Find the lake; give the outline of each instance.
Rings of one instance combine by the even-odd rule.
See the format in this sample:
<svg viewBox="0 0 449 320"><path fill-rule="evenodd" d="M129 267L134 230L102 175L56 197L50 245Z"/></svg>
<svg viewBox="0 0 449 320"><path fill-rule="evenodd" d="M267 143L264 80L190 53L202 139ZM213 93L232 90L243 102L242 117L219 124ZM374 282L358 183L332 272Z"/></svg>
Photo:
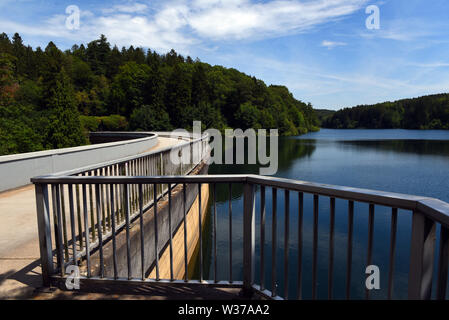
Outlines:
<svg viewBox="0 0 449 320"><path fill-rule="evenodd" d="M434 197L449 202L449 131L381 130L337 130L323 129L319 132L311 133L302 136L281 138L279 142L279 169L276 176L292 179ZM364 298L366 257L368 225L368 204L355 203L351 298ZM373 264L379 266L381 273L381 289L371 292L372 299L387 298L390 235L391 209L376 205L374 232ZM409 263L411 212L399 209L394 285L394 298L407 299L407 282ZM337 199L336 207L334 275L334 298L341 299L345 298L347 233L347 201ZM225 185L217 187L217 215L218 279L228 280L229 270L229 187ZM329 198L320 197L319 210L318 298L327 299L329 221ZM242 280L242 204L242 186L235 183L232 187L232 217L233 239L232 246L233 280ZM312 207L312 196L304 194L303 298L311 298L312 234L313 216ZM290 208L289 295L296 298L297 242L297 218L298 204L297 196L292 191ZM283 192L278 192L278 246L276 250L277 265L276 274L278 293L283 292L283 233ZM212 219L209 213L203 237L203 248L205 279L214 279L212 248ZM271 289L271 189L267 188L265 262L266 268L265 281L267 289ZM258 173L258 167L253 165L211 165L208 174ZM259 205L260 197L258 189L256 199L256 283L260 282L260 235L259 226L260 216Z"/></svg>

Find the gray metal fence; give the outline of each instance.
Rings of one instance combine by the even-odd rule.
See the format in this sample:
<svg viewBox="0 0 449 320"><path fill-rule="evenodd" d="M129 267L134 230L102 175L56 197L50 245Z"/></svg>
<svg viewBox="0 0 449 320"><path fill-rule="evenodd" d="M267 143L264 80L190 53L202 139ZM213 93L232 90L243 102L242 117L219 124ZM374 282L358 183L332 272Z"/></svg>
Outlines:
<svg viewBox="0 0 449 320"><path fill-rule="evenodd" d="M90 253L96 251L102 251L104 243L114 237L116 233L126 227L140 215L149 208L168 192L168 186L160 184L152 185L142 185L131 183L127 185L119 184L93 184L39 183L38 180L57 179L65 177L93 179L101 177L125 177L171 175L188 175L205 158L208 152L208 136L197 138L181 137L179 144L139 155L96 165L59 173L53 175L32 179L35 184L38 216L38 223L43 276L45 285L49 285L49 276L57 272L62 275L65 266L87 260L87 275L90 269ZM54 226L54 234L51 233L51 222ZM55 249L51 246L55 242Z"/></svg>
<svg viewBox="0 0 449 320"><path fill-rule="evenodd" d="M305 193L313 197L313 224L312 281L311 294L313 299L317 298L317 259L319 227L319 198L328 198L330 210L328 272L328 298L333 299L335 236L335 201L339 199L347 202L346 271L346 298L351 298L350 286L352 274L351 266L353 245L354 215L354 203L368 203L369 211L366 257L366 265L371 265L373 250L374 220L377 206L389 207L391 211L391 228L389 253L388 298L392 297L398 216L398 209L402 209L412 215L408 288L408 299L446 299L449 245L449 204L436 199L377 191L319 184L293 180L252 175L189 176L161 176L166 172L147 159L135 159L124 164L119 163L98 169L89 170L69 176L35 178L41 255L44 281L48 285L55 279L62 279L66 276L61 266L86 263L87 269L80 279L91 284L118 282L126 286L142 283L174 286L178 285L237 286L249 293L256 290L268 297L278 299L302 299L302 265L304 198ZM184 265L186 277L183 281L174 279L172 269L170 279L161 279L159 275L158 216L157 210L147 211L148 207L157 202L161 192L166 191L170 203L172 189L176 184L184 187L184 223L186 218L185 193L186 185L195 186L209 185L212 195L212 231L213 279L204 280L202 250L199 251L200 269L198 279L192 280L187 278L187 260ZM232 273L233 248L232 209L229 204L229 274L225 282L217 278L217 226L216 189L219 184L229 185L230 190L235 183L243 186L243 249L243 281L234 281ZM130 221L137 219L142 220L145 214L154 214L156 260L155 265L156 279L147 278L143 269L139 278L119 278L116 269L115 237L119 227L129 232ZM276 292L276 271L279 260L274 251L271 255L271 261L268 265L265 258L267 243L275 250L277 242L283 242L284 260L283 292ZM113 241L114 273L112 277L105 276L103 266L103 244L109 240ZM297 283L291 283L289 277L289 248L294 244L298 245ZM100 275L90 274L90 252L98 249L100 257ZM280 193L284 193L283 234L277 234L279 219L276 205ZM53 230L56 247L54 255L52 244L52 228L50 224L49 187L53 190L52 195L53 212L56 216ZM260 249L260 279L255 279L255 262L256 232ZM64 220L65 214L61 207L64 191L68 189L69 222ZM264 278L265 270L272 270L271 290L267 290ZM435 258L436 230L438 224L441 228L439 250ZM272 222L271 239L266 238L266 220L269 215ZM271 212L266 211L266 193L270 191L273 203ZM198 213L199 221L199 244L202 249L201 205ZM260 212L255 212L256 188L260 191ZM291 197L297 197L298 210L294 212L290 209ZM289 231L296 227L298 237L293 243ZM289 296L289 286L297 286L297 296ZM437 284L436 294L432 297L432 283L435 279ZM128 271L130 258L129 237L127 251ZM143 248L139 256L143 263L146 258ZM170 256L170 268L173 269L173 252ZM170 251L173 231L170 226ZM184 248L187 252L187 240L184 236ZM256 215L260 216L256 230ZM291 224L293 215L297 224ZM437 273L433 274L436 262ZM70 236L65 228L69 226ZM366 298L370 295L367 289Z"/></svg>

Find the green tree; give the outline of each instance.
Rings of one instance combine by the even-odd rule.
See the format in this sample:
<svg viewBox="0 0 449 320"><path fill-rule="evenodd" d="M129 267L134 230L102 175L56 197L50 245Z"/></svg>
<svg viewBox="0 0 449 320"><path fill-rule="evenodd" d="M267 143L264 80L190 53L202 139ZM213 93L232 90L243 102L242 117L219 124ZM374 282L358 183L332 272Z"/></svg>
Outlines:
<svg viewBox="0 0 449 320"><path fill-rule="evenodd" d="M170 123L170 119L168 114L165 110L160 107L147 105L141 107L134 110L130 118L130 126L131 130L144 131L158 131L171 130L172 128Z"/></svg>
<svg viewBox="0 0 449 320"><path fill-rule="evenodd" d="M98 40L93 41L88 44L86 52L87 59L93 71L97 75L105 75L107 71L109 56L111 50L110 45L106 37L102 34Z"/></svg>
<svg viewBox="0 0 449 320"><path fill-rule="evenodd" d="M188 127L192 125L191 121L190 121L192 113L191 100L191 79L186 69L177 64L174 68L172 73L167 83L166 89L165 104L173 126L180 128Z"/></svg>
<svg viewBox="0 0 449 320"><path fill-rule="evenodd" d="M55 86L49 89L50 93L47 102L45 115L47 116L47 127L45 128L44 141L45 148L58 148L71 147L86 144L86 138L82 133L80 120L78 111L76 107L72 84L63 67L55 80Z"/></svg>
<svg viewBox="0 0 449 320"><path fill-rule="evenodd" d="M138 64L134 61L130 61L120 67L119 72L114 78L111 89L111 98L110 105L112 106L111 113L115 113L124 115L129 118L133 111L135 109L143 105L144 99L144 91L146 83L147 83L150 70L149 66L145 64Z"/></svg>
<svg viewBox="0 0 449 320"><path fill-rule="evenodd" d="M258 121L260 118L259 110L249 102L246 102L240 106L240 108L235 117L238 127L244 129L251 128L258 129L262 127Z"/></svg>

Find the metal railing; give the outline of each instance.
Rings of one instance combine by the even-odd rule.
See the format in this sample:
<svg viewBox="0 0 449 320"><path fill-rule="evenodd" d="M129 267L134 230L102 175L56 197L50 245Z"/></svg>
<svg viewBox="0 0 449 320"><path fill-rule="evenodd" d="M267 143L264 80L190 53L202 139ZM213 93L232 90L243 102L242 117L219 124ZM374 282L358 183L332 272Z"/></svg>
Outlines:
<svg viewBox="0 0 449 320"><path fill-rule="evenodd" d="M90 265L89 256L91 252L102 249L103 243L110 240L116 232L121 231L124 227L137 218L142 208L146 211L150 207L167 193L167 186L157 185L157 186L130 184L125 188L121 185L114 186L89 184L67 184L61 183L51 184L50 193L47 185L36 183L36 179L30 179L36 184L36 193L38 217L38 223L44 283L48 285L49 276L54 272L53 261L47 253L53 251L52 242L56 244L55 255L57 267L61 274L66 266L82 259L87 259L87 265ZM153 151L117 160L37 178L43 180L60 177L82 177L89 178L113 176L120 177L127 177L157 175L187 175L192 172L208 153L208 135L200 137L179 136L180 143ZM54 234L49 233L50 223L54 223ZM53 205L49 208L49 193ZM161 132L159 136L165 135Z"/></svg>
<svg viewBox="0 0 449 320"><path fill-rule="evenodd" d="M392 299L398 218L402 213L411 215L410 254L408 280L408 299L432 299L432 281L436 282L437 286L433 298L446 299L449 252L449 204L436 199L361 189L326 185L286 179L251 175L188 176L146 176L148 171L133 171L137 176L131 177L79 175L35 178L40 244L44 281L47 285L54 279L65 278L63 265L87 263L87 270L80 278L87 283L111 283L119 281L124 285L132 286L137 283L174 285L241 286L245 293L258 292L275 299L302 299L304 290L310 290L312 300L317 298L319 234L319 202L325 197L329 202L329 224L327 298L332 300L334 291L336 200L347 202L346 262L346 283L344 294L347 299L351 299L351 285L353 253L355 203L367 203L369 210L366 255L366 266L372 264L374 227L377 206L389 207L391 211L391 223L389 253L388 298ZM169 222L172 210L171 199L174 185L183 186L183 219L185 229L187 217L186 192L187 186L198 186L199 192L204 184L209 186L212 193L211 200L213 279L204 280L203 253L201 192L199 198L199 277L194 280L187 278L188 265L185 259L185 279L175 279L173 273L173 251L170 252L170 278L160 279L158 232L158 210L149 211L146 205L152 197L153 203L157 203L161 185L167 185ZM230 192L235 185L243 186L243 239L241 248L233 248L233 214L237 210L231 206L232 191L229 193L229 273L225 281L218 278L217 271L217 197L217 188L221 185L228 185ZM149 280L147 270L143 270L140 277L133 278L130 273L130 262L129 229L132 219L140 219L140 238L144 239L142 223L144 216L152 214L154 218L155 278ZM311 287L303 288L304 236L305 195L312 196L313 220ZM127 258L128 278L118 277L115 239L119 227L127 232ZM62 227L64 223L60 208L63 185L68 187L72 251L68 253ZM105 231L112 237L114 270L112 276L105 275L103 265L103 251ZM84 229L76 232L75 211L73 205L73 186L82 186L82 199L76 204L82 206L84 223L77 224ZM91 275L89 256L93 249L92 239L98 239L97 246L100 257L100 275ZM54 228L57 250L53 255L48 190L49 185L53 191L53 201L56 222ZM89 197L87 191L94 187L96 196L96 224L88 225ZM233 256L242 249L242 281L233 280ZM293 245L298 252L295 265L296 283L290 283L291 265L289 250ZM283 264L283 291L278 293L277 265ZM283 229L280 223L277 201L283 192ZM267 189L271 189L271 214L267 210L266 199ZM172 237L176 229L170 224L168 250L172 250ZM438 224L440 227L438 256L434 257ZM144 248L147 244L142 241L140 256L142 263L146 258ZM283 259L279 262L278 241L283 243ZM293 196L297 197L297 210L293 212L290 205ZM259 258L260 278L256 280L255 260ZM267 236L267 219L271 220L271 240ZM184 249L187 254L188 246L186 232L184 228ZM109 192L106 198L101 197L101 191L104 185ZM271 261L267 264L267 248L271 247ZM291 296L288 289L296 286L296 296ZM271 283L265 284L267 270L271 275ZM256 214L256 188L259 196L258 211ZM295 228L297 239L292 239L291 232ZM366 289L365 298L370 298L370 291ZM142 168L138 164L128 168ZM278 235L279 225L284 231ZM256 257L256 245L260 256ZM117 169L112 174L123 172ZM119 216L124 218L114 223ZM436 278L433 272L437 266ZM259 222L256 230L256 217ZM106 214L102 214L106 206Z"/></svg>

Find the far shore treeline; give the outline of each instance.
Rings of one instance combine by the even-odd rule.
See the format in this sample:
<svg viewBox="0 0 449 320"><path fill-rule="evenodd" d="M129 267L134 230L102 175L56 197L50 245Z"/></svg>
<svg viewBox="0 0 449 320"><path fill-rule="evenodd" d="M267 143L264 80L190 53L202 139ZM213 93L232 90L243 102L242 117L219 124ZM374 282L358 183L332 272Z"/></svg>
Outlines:
<svg viewBox="0 0 449 320"><path fill-rule="evenodd" d="M233 69L210 65L178 54L173 50L166 54L159 54L151 50L145 51L141 48L118 48L109 44L104 35L86 45L74 45L70 50L62 51L51 41L44 50L24 45L20 35L16 33L11 40L4 32L0 37L0 155L67 147L88 144L88 131L125 130L171 130L177 128L191 128L193 120L201 120L205 128L216 128L222 130L226 128L277 128L282 135L296 135L318 130L319 122L311 105L296 100L285 86L268 86L262 81Z"/></svg>
<svg viewBox="0 0 449 320"><path fill-rule="evenodd" d="M423 130L436 129L449 130L449 94L437 94L411 99L405 99L392 102L386 102L373 105L367 105L350 108L346 108L328 115L322 122L322 128L349 129L361 128L370 129L419 129Z"/></svg>

